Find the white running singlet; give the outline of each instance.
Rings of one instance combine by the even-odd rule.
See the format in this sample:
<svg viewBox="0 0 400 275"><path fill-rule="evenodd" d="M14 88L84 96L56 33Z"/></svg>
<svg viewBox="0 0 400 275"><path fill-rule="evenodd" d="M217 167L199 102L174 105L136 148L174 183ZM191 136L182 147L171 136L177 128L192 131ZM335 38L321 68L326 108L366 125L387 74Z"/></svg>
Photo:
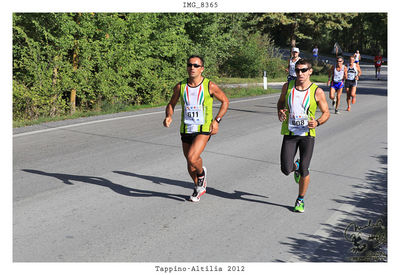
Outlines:
<svg viewBox="0 0 400 275"><path fill-rule="evenodd" d="M344 75L344 67L343 65L340 71L339 70L338 72L336 67L334 68L334 72L333 81L335 82L339 82L343 81Z"/></svg>
<svg viewBox="0 0 400 275"><path fill-rule="evenodd" d="M310 106L310 87L306 90L297 90L294 86L288 98L288 104L290 112L289 115L288 127L289 131L293 132L294 135L301 136L305 136L309 132L308 123L308 110Z"/></svg>
<svg viewBox="0 0 400 275"><path fill-rule="evenodd" d="M300 60L300 56L298 59L293 62L291 58L289 64L289 75L295 77L297 77L295 70L295 66L298 60Z"/></svg>
<svg viewBox="0 0 400 275"><path fill-rule="evenodd" d="M358 74L357 66L354 63L352 68L351 66L350 68L350 65L348 65L347 76L347 80L355 80L355 79Z"/></svg>
<svg viewBox="0 0 400 275"><path fill-rule="evenodd" d="M204 116L205 110L202 109L207 107L204 104L204 92L203 82L197 87L190 87L187 83L185 87L184 104L184 122L187 126L187 133L192 133L197 132L198 126L204 124Z"/></svg>
<svg viewBox="0 0 400 275"><path fill-rule="evenodd" d="M360 54L355 53L355 61L358 62L359 62L359 60Z"/></svg>

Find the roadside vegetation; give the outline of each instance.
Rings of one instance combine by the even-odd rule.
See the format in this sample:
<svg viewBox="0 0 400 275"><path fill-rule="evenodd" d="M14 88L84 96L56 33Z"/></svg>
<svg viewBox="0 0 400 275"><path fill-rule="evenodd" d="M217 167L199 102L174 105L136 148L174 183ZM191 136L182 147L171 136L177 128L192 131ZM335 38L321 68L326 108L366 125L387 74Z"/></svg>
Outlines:
<svg viewBox="0 0 400 275"><path fill-rule="evenodd" d="M64 120L69 119L74 119L82 117L88 117L93 116L110 114L122 112L130 112L142 109L158 107L165 106L168 102L166 99L165 101L155 104L130 105L122 104L105 104L96 110L84 111L78 110L73 114L68 114L56 116L46 116L40 117L36 119L28 120L13 121L13 128L21 127L33 125L42 123L47 122ZM223 88L224 91L229 98L235 98L255 96L280 92L280 90L272 89L264 90L264 87L253 87L252 86L245 88ZM253 83L257 83L254 78Z"/></svg>
<svg viewBox="0 0 400 275"><path fill-rule="evenodd" d="M318 42L321 52L328 52L333 40L340 41L352 34L362 33L363 37L354 39L362 52L372 47L382 49L386 54L386 43L369 46L368 41L384 41L377 38L386 35L387 14L336 14L327 15L315 13L281 14L213 13L13 13L13 127L19 127L48 121L111 113L165 105L171 95L173 86L186 77L186 58L194 53L204 57L206 70L204 75L219 84L262 83L263 72L267 70L268 82L282 82L286 80L285 69L287 62L277 48L288 48L294 43L302 49L308 49ZM257 95L264 93L258 86L226 92L232 97ZM316 67L312 78L313 82L327 82L325 68ZM358 21L365 30L355 32L353 28ZM354 45L343 43L343 50Z"/></svg>

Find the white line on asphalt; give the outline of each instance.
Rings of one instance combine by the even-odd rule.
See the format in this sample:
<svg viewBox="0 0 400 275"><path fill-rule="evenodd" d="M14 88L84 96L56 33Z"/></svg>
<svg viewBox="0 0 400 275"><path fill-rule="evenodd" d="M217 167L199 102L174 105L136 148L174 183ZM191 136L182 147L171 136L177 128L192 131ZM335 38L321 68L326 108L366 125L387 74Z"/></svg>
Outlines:
<svg viewBox="0 0 400 275"><path fill-rule="evenodd" d="M353 209L358 205L352 205L344 203L323 223L321 223L321 226L310 236L302 240L309 244L302 246L302 250L304 254L309 256L314 255L314 252L330 238L337 240L338 239L330 234L333 234L335 229L335 225L337 225L342 221L349 217L349 213L353 213ZM360 192L360 197L370 193L371 189L366 187L367 184L364 181L360 189L365 190L362 194ZM306 260L298 255L294 255L286 262L298 262ZM343 231L344 234L344 228Z"/></svg>
<svg viewBox="0 0 400 275"><path fill-rule="evenodd" d="M342 213L352 213L352 210L356 207L348 204L342 204L337 211L334 212L319 228L316 232L310 236L304 239L304 241L309 244L302 246L302 250L304 251L304 255L310 256L313 255L316 250L329 238L331 233L333 233L333 229L347 215ZM287 262L299 262L305 259L298 255L293 255Z"/></svg>
<svg viewBox="0 0 400 275"><path fill-rule="evenodd" d="M127 116L111 118L86 122L79 123L68 125L51 128L27 132L13 135L13 138L36 134L41 133L57 130L63 129L80 126L93 124L96 123L106 122L123 119L136 117L140 117L150 115L163 113L166 111L156 111L158 112L153 112L141 114L136 114ZM231 101L230 104L239 103L250 101L253 101L262 99L276 97L280 95L281 94L271 94L273 95L269 95L261 97L246 99L234 101ZM182 109L178 108L174 111L179 111Z"/></svg>

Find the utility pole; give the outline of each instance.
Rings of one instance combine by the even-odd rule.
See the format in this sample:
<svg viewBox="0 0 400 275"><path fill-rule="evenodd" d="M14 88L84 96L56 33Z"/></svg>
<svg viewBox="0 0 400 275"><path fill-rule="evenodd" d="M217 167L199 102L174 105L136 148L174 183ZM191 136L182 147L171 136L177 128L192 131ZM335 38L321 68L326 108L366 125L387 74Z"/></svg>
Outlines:
<svg viewBox="0 0 400 275"><path fill-rule="evenodd" d="M74 114L76 110L76 90L77 89L73 88L70 93L70 100L71 114ZM78 68L78 59L77 46L77 42L75 39L75 44L73 56L73 72L77 72L76 71Z"/></svg>
<svg viewBox="0 0 400 275"><path fill-rule="evenodd" d="M78 41L76 36L75 39L74 43L73 60L72 59L73 66L73 72L77 72L76 71L78 68ZM73 88L70 93L70 100L71 114L74 114L76 110L76 88ZM79 18L81 15L81 13L78 13L75 18L76 24L80 25Z"/></svg>

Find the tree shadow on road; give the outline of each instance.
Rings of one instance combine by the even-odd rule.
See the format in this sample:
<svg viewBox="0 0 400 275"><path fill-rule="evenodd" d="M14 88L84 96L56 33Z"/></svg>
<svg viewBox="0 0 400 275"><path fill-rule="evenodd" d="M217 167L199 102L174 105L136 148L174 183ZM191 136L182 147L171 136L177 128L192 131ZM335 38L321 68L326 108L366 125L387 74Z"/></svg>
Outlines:
<svg viewBox="0 0 400 275"><path fill-rule="evenodd" d="M358 87L356 93L359 94L370 95L387 96L387 89L378 88L366 87Z"/></svg>
<svg viewBox="0 0 400 275"><path fill-rule="evenodd" d="M289 237L287 242L279 242L283 245L289 246L289 251L292 255L300 255L298 259L296 256L288 260L290 261L321 262L387 262L387 241L386 237L387 231L387 155L382 155L374 157L384 166L377 170L369 170L363 183L353 185L355 192L350 196L344 196L333 200L341 206L346 205L349 207L334 209L335 214L340 214L338 221L334 224L321 223L320 232L313 234L303 233L301 238ZM287 261L282 259L275 259L276 262Z"/></svg>

